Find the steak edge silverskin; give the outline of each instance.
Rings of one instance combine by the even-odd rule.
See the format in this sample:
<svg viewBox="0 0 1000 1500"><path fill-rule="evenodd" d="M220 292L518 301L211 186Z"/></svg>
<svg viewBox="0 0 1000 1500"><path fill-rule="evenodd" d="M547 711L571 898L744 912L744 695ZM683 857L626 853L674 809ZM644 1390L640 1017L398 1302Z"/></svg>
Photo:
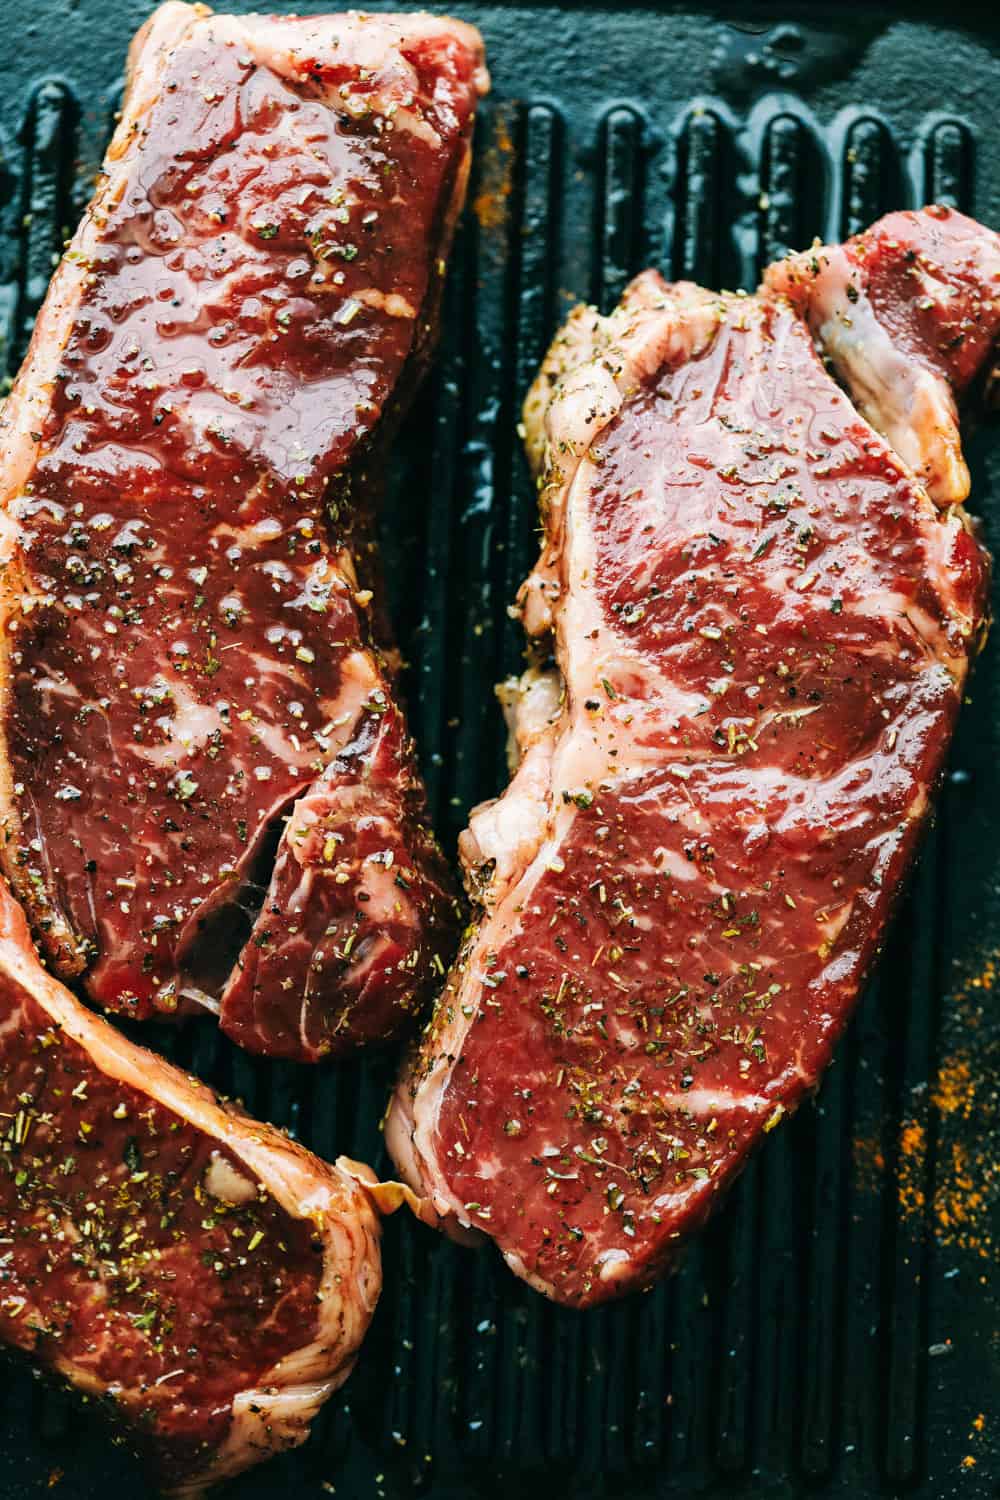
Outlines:
<svg viewBox="0 0 1000 1500"><path fill-rule="evenodd" d="M960 214L935 208L891 215L844 246L820 246L770 268L758 295L721 295L644 272L608 318L579 307L556 338L524 406L525 431L545 528L541 558L520 593L520 610L539 659L504 695L511 714L516 772L503 797L474 811L461 848L468 888L481 910L395 1095L386 1139L403 1176L450 1233L492 1237L515 1272L553 1299L583 1307L647 1285L675 1263L682 1241L701 1226L756 1145L818 1084L876 953L931 804L968 673L987 626L989 561L961 504L969 490L957 432L957 400L991 363L1000 324L1000 237ZM810 334L837 370L855 404L823 366Z"/></svg>
<svg viewBox="0 0 1000 1500"><path fill-rule="evenodd" d="M108 1009L140 1018L209 1007L228 1036L252 1051L311 1061L397 1031L450 957L458 914L444 862L426 823L424 797L383 641L371 529L385 445L430 353L451 232L465 193L475 101L488 85L479 34L462 23L423 15L225 16L170 0L142 28L130 50L127 97L95 197L52 282L25 363L2 413L3 588L0 597L0 807L3 865L52 970Z"/></svg>

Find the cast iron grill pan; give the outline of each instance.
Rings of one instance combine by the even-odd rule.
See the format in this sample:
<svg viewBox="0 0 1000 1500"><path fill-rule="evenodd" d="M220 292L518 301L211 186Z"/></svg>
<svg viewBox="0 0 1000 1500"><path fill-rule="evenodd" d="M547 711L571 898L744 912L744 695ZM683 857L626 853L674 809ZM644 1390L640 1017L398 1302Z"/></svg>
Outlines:
<svg viewBox="0 0 1000 1500"><path fill-rule="evenodd" d="M318 1422L310 1445L243 1478L230 1493L472 1500L560 1492L577 1500L638 1500L647 1496L918 1496L922 1500L1000 1496L1000 1317L996 1280L999 1040L990 966L1000 946L997 654L995 641L978 666L932 831L878 971L817 1101L769 1140L710 1229L692 1244L680 1274L648 1295L581 1315L548 1305L504 1270L495 1254L465 1252L398 1216L385 1227L385 1294L355 1376ZM450 851L469 807L505 784L502 727L491 684L520 665L523 638L505 611L536 552L536 506L516 434L519 403L560 317L581 296L610 309L630 276L647 263L715 287L753 287L761 266L787 248L858 231L887 209L938 199L1000 227L1000 132L995 111L999 21L969 8L869 7L712 6L454 5L485 33L495 89L481 116L469 207L452 260L439 361L399 447L385 533L386 566L408 672L411 713L438 827ZM0 0L8 43L0 68L0 330L10 371L16 370L61 246L85 204L119 96L124 45L146 14L142 0ZM391 1052L320 1070L252 1062L202 1024L142 1036L328 1157L344 1151L388 1170L378 1126L395 1068ZM13 1366L3 1369L0 1496L10 1500L51 1492L65 1500L144 1493L139 1469L76 1404ZM997 545L1000 442L986 430L970 441L974 507ZM944 1084L957 1076L966 1092L941 1102Z"/></svg>

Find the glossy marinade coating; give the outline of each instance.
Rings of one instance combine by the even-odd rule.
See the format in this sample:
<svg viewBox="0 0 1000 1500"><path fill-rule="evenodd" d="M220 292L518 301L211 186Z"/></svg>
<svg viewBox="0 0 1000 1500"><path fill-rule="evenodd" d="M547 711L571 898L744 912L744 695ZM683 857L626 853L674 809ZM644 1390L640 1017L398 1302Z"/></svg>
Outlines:
<svg viewBox="0 0 1000 1500"><path fill-rule="evenodd" d="M816 1085L856 999L921 831L987 613L989 560L960 511L938 512L921 484L856 410L817 358L806 325L783 298L718 296L645 273L609 319L579 308L555 343L526 408L529 449L539 469L546 544L520 599L528 630L553 644L559 673L544 692L533 673L519 687L520 764L504 798L473 813L463 853L483 910L394 1101L387 1131L396 1162L452 1229L490 1234L516 1272L559 1301L585 1306L646 1284L675 1261L680 1242L705 1219L752 1149Z"/></svg>
<svg viewBox="0 0 1000 1500"><path fill-rule="evenodd" d="M386 696L355 725L354 737L296 804L278 854L254 938L248 943L224 994L223 1025L230 1038L249 1050L319 1057L343 1046L381 1038L399 1028L400 992L420 1002L428 969L441 973L440 947L425 951L414 942L414 915L427 907L428 868L438 856L425 826L422 788L401 771L411 753L401 712ZM291 992L296 1000L291 1014L286 998Z"/></svg>
<svg viewBox="0 0 1000 1500"><path fill-rule="evenodd" d="M254 1049L310 1058L395 1029L416 1002L454 927L445 867L425 823L423 793L387 666L373 643L368 527L379 451L430 344L449 236L464 187L473 108L483 80L479 39L466 27L425 17L233 18L168 4L133 48L129 98L96 198L55 280L7 414L6 505L14 564L7 576L7 867L60 974L85 974L88 991L105 1006L141 1017L206 1002ZM374 773L351 749L389 714L396 731L376 775L402 813L384 844L370 838L357 858L340 847L355 831L328 798L321 837L305 848L290 838L296 801L331 775L370 790ZM319 960L303 941L274 992L259 989L274 924L256 909L278 900L294 937L319 926L328 949ZM374 917L365 860L387 857L398 877L394 902ZM278 858L295 866L290 891L268 891L279 833Z"/></svg>
<svg viewBox="0 0 1000 1500"><path fill-rule="evenodd" d="M21 912L0 884L0 1338L104 1405L153 1465L159 1483L190 1492L303 1440L318 1406L349 1372L377 1299L380 1281L376 1220L365 1191L346 1171L321 1163L276 1131L219 1102L210 1090L127 1040L87 1010L38 966Z"/></svg>

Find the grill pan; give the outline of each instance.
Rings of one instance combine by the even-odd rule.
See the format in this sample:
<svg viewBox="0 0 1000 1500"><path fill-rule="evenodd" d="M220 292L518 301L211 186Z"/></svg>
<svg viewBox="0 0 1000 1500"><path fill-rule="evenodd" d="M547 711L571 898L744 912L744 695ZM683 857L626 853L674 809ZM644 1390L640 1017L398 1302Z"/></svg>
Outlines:
<svg viewBox="0 0 1000 1500"><path fill-rule="evenodd" d="M493 1252L465 1252L398 1215L385 1226L385 1292L357 1372L317 1423L309 1446L243 1478L227 1494L478 1500L560 1491L574 1500L642 1500L646 1497L1000 1497L1000 1029L994 975L1000 971L1000 791L1000 643L995 635L976 671L929 838L878 970L817 1100L771 1138L711 1227L692 1244L679 1274L644 1297L582 1314L550 1306L507 1273ZM937 198L1000 228L999 18L993 6L851 5L489 5L455 0L454 9L483 30L495 86L480 118L470 202L452 259L439 360L398 445L383 533L391 605L408 666L407 690L437 826L450 853L469 807L505 784L502 727L491 684L519 666L523 636L505 612L537 546L534 498L515 431L520 400L561 314L581 296L610 309L630 275L646 264L717 287L754 286L760 267L788 247L856 232L884 211ZM59 251L85 205L118 100L125 44L148 10L144 0L0 0L6 42L0 66L0 336L13 374ZM151 1042L328 1157L346 1151L389 1171L378 1127L396 1064L391 1052L317 1070L255 1062L231 1049L209 1023L143 1034ZM50 1491L63 1500L146 1492L138 1467L77 1404L12 1365L0 1369L0 1497L18 1500ZM968 440L973 500L994 550L1000 549L1000 440L986 428Z"/></svg>

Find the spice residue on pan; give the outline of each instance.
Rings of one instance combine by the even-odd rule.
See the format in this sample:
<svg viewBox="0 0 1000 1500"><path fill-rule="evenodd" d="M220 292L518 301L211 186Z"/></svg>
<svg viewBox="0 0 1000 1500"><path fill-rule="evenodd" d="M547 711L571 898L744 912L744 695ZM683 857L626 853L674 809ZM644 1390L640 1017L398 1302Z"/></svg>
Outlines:
<svg viewBox="0 0 1000 1500"><path fill-rule="evenodd" d="M906 1217L923 1215L926 1207L925 1183L926 1163L926 1130L922 1124L911 1119L907 1119L902 1122L899 1139L897 1175L897 1199L901 1213Z"/></svg>
<svg viewBox="0 0 1000 1500"><path fill-rule="evenodd" d="M967 1056L951 1056L943 1061L939 1070L933 1100L936 1108L942 1113L956 1115L960 1118L969 1118L972 1114L976 1096L976 1082Z"/></svg>
<svg viewBox="0 0 1000 1500"><path fill-rule="evenodd" d="M854 1183L860 1191L881 1192L886 1163L881 1143L877 1136L855 1136L852 1145Z"/></svg>
<svg viewBox="0 0 1000 1500"><path fill-rule="evenodd" d="M972 1421L968 1437L970 1445L982 1440L986 1425L986 1421L984 1413L979 1413ZM968 1471L974 1469L977 1464L977 1458L974 1453L970 1452L961 1459L961 1468Z"/></svg>
<svg viewBox="0 0 1000 1500"><path fill-rule="evenodd" d="M944 1054L930 1083L931 1119L926 1122L907 1114L901 1122L896 1147L896 1197L901 1220L915 1226L927 1221L939 1245L992 1260L996 1253L1000 1197L1000 1034L985 1023L984 1010L993 1001L1000 974L1000 951L987 954L974 972L963 977L945 1001ZM881 1192L886 1165L882 1144L877 1138L859 1137L853 1141L854 1180L861 1191ZM928 1176L929 1137L934 1146L930 1180Z"/></svg>
<svg viewBox="0 0 1000 1500"><path fill-rule="evenodd" d="M996 1253L998 1218L1000 1214L1000 1094L997 1081L1000 1070L1000 1031L988 1023L1000 976L1000 952L993 950L984 955L973 973L965 973L945 1003L946 1034L957 1041L946 1047L932 1086L932 1103L938 1119L937 1163L932 1207L934 1231L940 1243L992 1260Z"/></svg>
<svg viewBox="0 0 1000 1500"><path fill-rule="evenodd" d="M514 145L504 113L498 110L493 136L481 159L481 188L473 199L472 207L482 231L494 231L502 228L506 222L513 181Z"/></svg>

